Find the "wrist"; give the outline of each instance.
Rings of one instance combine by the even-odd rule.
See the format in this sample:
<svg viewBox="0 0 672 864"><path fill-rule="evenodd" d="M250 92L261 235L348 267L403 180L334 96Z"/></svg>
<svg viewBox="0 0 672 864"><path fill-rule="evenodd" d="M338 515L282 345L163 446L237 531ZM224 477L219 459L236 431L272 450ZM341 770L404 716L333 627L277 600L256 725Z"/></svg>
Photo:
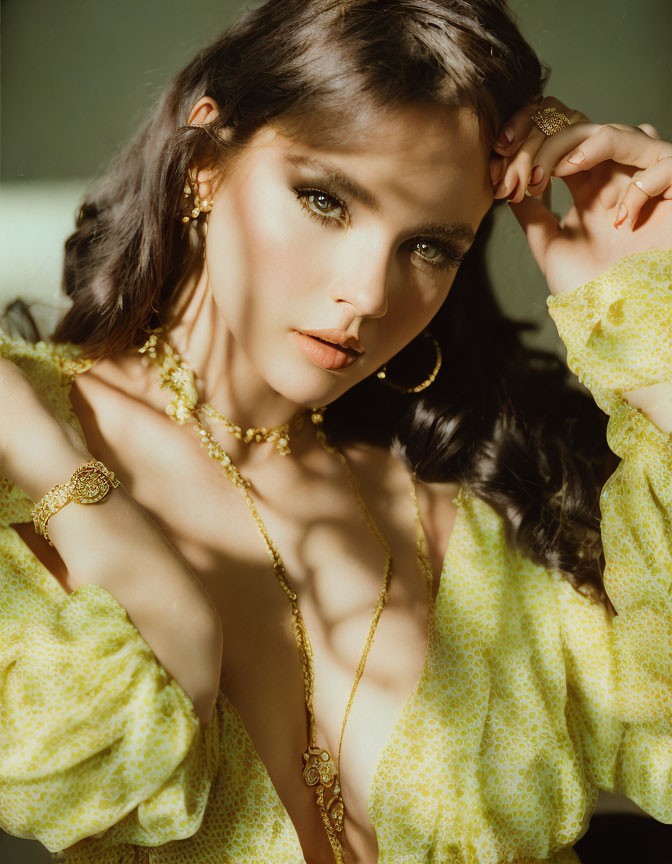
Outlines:
<svg viewBox="0 0 672 864"><path fill-rule="evenodd" d="M61 423L55 417L52 409L37 393L18 368L7 360L0 367L0 396L3 406L0 416L0 474L23 490L36 503L54 485L67 482L75 469L92 458L80 433L74 428Z"/></svg>
<svg viewBox="0 0 672 864"><path fill-rule="evenodd" d="M49 429L31 427L20 440L5 450L6 476L22 489L36 504L54 485L67 483L75 470L93 457L83 442L78 445L66 436L63 429L54 420ZM43 445L48 441L48 446Z"/></svg>
<svg viewBox="0 0 672 864"><path fill-rule="evenodd" d="M94 458L85 447L74 448L65 441L62 446L53 441L49 457L40 468L39 476L31 476L28 480L31 489L22 487L30 496L36 504L54 486L67 484L75 471L84 464ZM52 518L58 515L59 511Z"/></svg>
<svg viewBox="0 0 672 864"><path fill-rule="evenodd" d="M56 483L36 505L31 513L35 528L53 546L48 534L48 521L70 503L88 505L104 501L111 488L117 488L120 484L115 475L99 460L93 458L88 460L74 471L67 483Z"/></svg>
<svg viewBox="0 0 672 864"><path fill-rule="evenodd" d="M662 431L668 433L672 433L672 382L663 382L622 393L622 397L633 407L638 409Z"/></svg>

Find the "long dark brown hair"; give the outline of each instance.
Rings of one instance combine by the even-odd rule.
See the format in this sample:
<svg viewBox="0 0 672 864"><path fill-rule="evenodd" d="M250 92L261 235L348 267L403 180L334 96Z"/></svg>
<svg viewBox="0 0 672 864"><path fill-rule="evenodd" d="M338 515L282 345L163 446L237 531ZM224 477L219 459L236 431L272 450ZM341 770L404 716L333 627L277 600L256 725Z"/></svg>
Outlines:
<svg viewBox="0 0 672 864"><path fill-rule="evenodd" d="M242 13L236 22L177 74L144 125L87 195L65 246L63 290L74 301L49 338L80 345L84 357L102 357L143 343L150 328L164 323L183 283L202 259L202 232L182 224L183 190L189 165L216 167L224 177L256 131L266 123L299 140L355 147L379 112L418 103L473 108L493 139L503 121L520 107L539 102L550 73L523 38L504 0L272 0ZM562 572L577 590L613 610L602 584L604 559L600 536L599 492L617 463L606 443L606 418L587 393L576 388L563 362L553 353L524 346L519 333L536 325L508 320L499 309L487 278L483 251L492 227L492 210L480 225L476 241L459 270L448 297L427 329L439 340L444 360L436 381L425 391L407 396L388 388L373 374L328 406L324 429L336 444L358 440L398 449L411 470L423 481L456 481L490 504L505 520L508 541L539 565ZM432 366L417 337L388 364L390 376L420 382ZM208 125L186 125L190 109L201 96L213 97L221 111Z"/></svg>

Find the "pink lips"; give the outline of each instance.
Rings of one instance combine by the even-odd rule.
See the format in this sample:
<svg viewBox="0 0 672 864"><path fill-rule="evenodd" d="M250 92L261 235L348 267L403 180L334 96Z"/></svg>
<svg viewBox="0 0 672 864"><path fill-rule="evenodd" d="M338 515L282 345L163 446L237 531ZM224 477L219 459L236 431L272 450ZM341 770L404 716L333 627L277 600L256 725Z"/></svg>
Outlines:
<svg viewBox="0 0 672 864"><path fill-rule="evenodd" d="M358 358L345 350L321 341L315 337L307 335L295 329L292 334L297 346L312 363L325 369L334 370L345 368L353 364Z"/></svg>
<svg viewBox="0 0 672 864"><path fill-rule="evenodd" d="M330 329L303 329L302 334L314 337L320 340L328 342L347 349L352 349L355 353L360 354L364 352L363 346L355 336L349 334L346 330Z"/></svg>

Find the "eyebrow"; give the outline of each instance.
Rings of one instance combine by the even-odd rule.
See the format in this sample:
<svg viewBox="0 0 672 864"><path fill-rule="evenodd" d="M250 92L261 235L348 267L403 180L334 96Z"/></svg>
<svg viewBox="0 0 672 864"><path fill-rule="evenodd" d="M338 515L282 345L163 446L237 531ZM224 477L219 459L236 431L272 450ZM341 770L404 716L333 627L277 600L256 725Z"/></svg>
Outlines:
<svg viewBox="0 0 672 864"><path fill-rule="evenodd" d="M381 214L383 209L379 199L373 192L362 185L340 169L335 164L301 154L287 154L285 158L286 162L294 166L307 167L321 172L325 180L364 205L368 209L377 214ZM471 226L465 222L456 222L451 224L427 222L416 225L410 232L414 235L432 235L447 243L459 242L470 246L475 240L475 234Z"/></svg>

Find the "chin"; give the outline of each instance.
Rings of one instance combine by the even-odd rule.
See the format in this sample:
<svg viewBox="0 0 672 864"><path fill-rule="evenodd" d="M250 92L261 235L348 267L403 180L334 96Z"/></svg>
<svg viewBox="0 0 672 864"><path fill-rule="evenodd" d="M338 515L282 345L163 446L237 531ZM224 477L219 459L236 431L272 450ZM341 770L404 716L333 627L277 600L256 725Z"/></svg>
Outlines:
<svg viewBox="0 0 672 864"><path fill-rule="evenodd" d="M284 375L280 374L278 368L274 369L271 375L265 377L269 385L277 392L285 398L298 406L309 408L328 405L357 383L355 379L346 380L343 372L333 372L315 367L312 369L293 369ZM346 376L348 370L344 370Z"/></svg>

